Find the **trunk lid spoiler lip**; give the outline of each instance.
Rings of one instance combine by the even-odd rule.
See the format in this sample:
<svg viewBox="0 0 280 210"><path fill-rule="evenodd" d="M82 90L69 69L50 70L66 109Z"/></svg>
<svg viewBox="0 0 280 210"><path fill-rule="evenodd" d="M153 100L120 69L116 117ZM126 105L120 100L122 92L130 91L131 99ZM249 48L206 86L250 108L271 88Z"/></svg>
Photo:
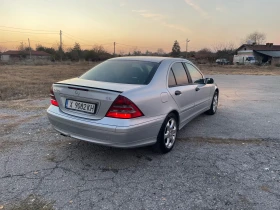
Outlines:
<svg viewBox="0 0 280 210"><path fill-rule="evenodd" d="M68 86L72 86L77 87L84 88L88 89L101 90L109 91L119 93L123 93L123 91L112 90L110 89L101 88L93 87L78 85L71 84L65 83L54 83L54 85Z"/></svg>

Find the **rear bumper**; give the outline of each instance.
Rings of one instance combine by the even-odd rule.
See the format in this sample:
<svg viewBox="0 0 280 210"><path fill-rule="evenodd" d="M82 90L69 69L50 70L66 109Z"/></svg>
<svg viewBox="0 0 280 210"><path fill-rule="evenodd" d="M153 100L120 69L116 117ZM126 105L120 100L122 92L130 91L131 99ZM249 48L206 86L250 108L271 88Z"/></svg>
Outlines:
<svg viewBox="0 0 280 210"><path fill-rule="evenodd" d="M125 148L141 147L142 146L150 145L155 144L158 133L163 122L165 117L164 116L149 118L139 118L127 120L123 119L104 118L100 120L93 120L76 117L68 114L63 113L59 108L51 105L47 110L47 114L50 122L57 131L67 136L97 144L114 147Z"/></svg>

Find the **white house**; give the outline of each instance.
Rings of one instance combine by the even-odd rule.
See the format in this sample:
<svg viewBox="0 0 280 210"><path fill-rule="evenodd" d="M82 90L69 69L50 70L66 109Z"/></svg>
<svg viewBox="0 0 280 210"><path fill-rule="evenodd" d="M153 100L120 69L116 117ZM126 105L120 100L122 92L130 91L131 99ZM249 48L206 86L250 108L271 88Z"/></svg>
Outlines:
<svg viewBox="0 0 280 210"><path fill-rule="evenodd" d="M255 59L259 62L264 63L271 63L272 65L279 64L280 64L280 45L275 45L272 43L268 43L265 45L259 45L251 44L253 45L245 44L241 46L237 49L237 55L234 56L234 63L239 64L244 63L252 61L251 59Z"/></svg>

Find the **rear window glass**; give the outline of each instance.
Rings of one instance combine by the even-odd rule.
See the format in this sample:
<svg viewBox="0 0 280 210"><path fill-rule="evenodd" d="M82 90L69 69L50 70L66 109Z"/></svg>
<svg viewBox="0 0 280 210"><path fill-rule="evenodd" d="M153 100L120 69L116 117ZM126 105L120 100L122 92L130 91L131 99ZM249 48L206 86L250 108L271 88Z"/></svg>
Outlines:
<svg viewBox="0 0 280 210"><path fill-rule="evenodd" d="M168 82L168 86L171 87L175 87L176 85L176 83L174 75L172 70L170 70L169 75Z"/></svg>
<svg viewBox="0 0 280 210"><path fill-rule="evenodd" d="M149 62L143 61L130 61L120 60L118 61L110 60L102 63L83 74L80 78L90 80L98 81L115 83L130 84L140 84L142 85L149 84L153 77L160 63Z"/></svg>
<svg viewBox="0 0 280 210"><path fill-rule="evenodd" d="M187 85L188 83L188 78L185 70L182 64L183 63L175 63L174 65L173 63L172 69L173 73L174 73L177 85Z"/></svg>

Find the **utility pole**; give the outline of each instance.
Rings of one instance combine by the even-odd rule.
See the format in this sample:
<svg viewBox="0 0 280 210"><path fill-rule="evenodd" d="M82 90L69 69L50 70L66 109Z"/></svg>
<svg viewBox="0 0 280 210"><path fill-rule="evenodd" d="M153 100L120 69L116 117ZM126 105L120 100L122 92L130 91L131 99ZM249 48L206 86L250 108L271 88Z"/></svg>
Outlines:
<svg viewBox="0 0 280 210"><path fill-rule="evenodd" d="M62 63L62 32L60 29L60 59Z"/></svg>
<svg viewBox="0 0 280 210"><path fill-rule="evenodd" d="M116 42L114 42L114 54L113 54L115 57L115 50Z"/></svg>
<svg viewBox="0 0 280 210"><path fill-rule="evenodd" d="M186 42L186 57L187 59L188 48L188 44L190 41L187 37Z"/></svg>
<svg viewBox="0 0 280 210"><path fill-rule="evenodd" d="M30 58L31 60L31 52L30 41L28 37L29 47Z"/></svg>

